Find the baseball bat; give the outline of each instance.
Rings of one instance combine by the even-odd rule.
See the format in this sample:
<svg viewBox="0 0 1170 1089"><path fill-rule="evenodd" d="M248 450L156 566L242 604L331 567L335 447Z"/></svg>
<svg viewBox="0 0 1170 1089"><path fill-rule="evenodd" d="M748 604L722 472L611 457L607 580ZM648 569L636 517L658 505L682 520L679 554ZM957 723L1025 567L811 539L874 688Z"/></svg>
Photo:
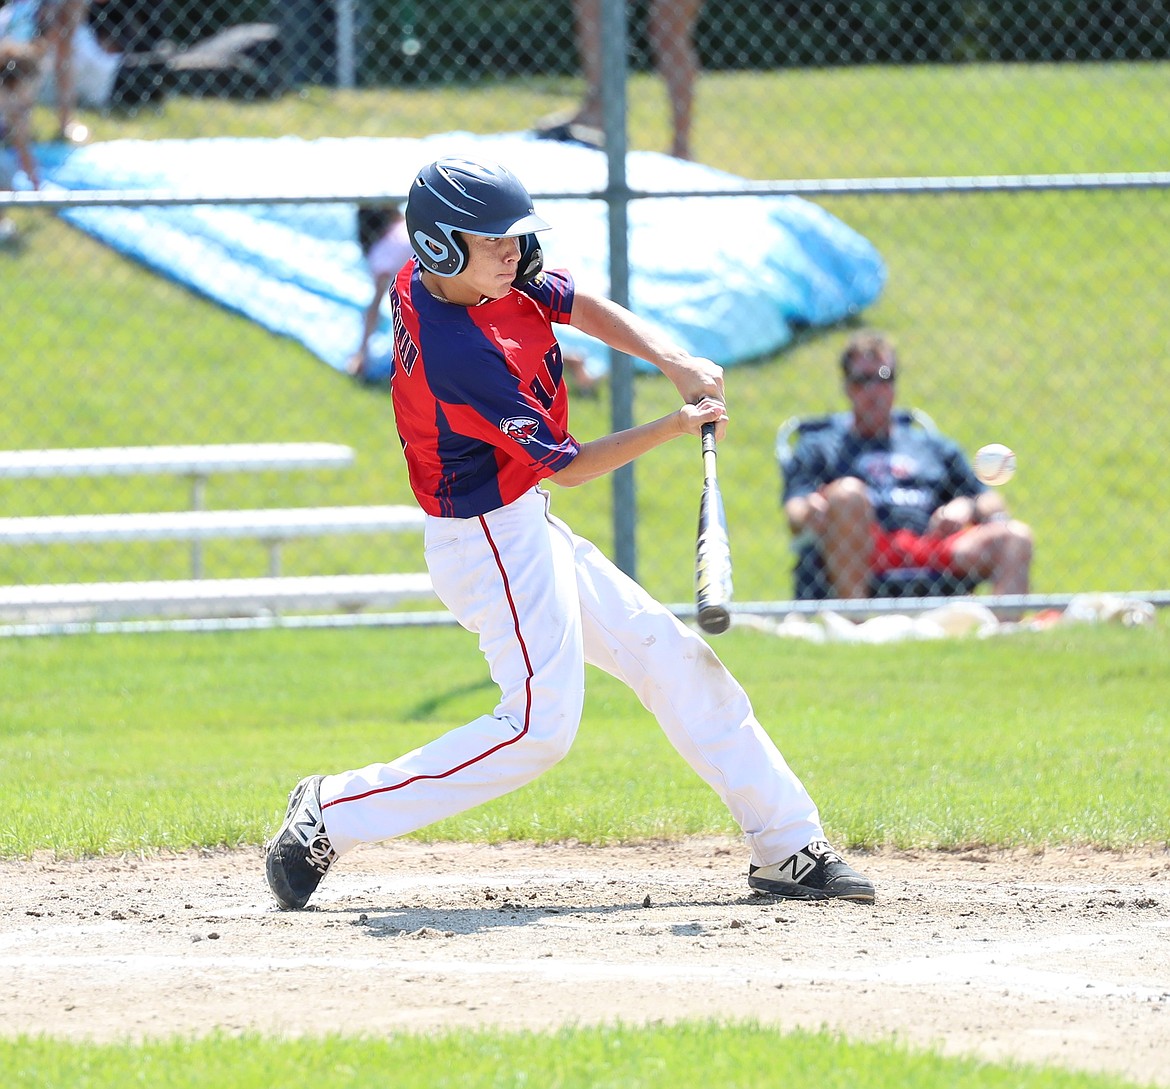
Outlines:
<svg viewBox="0 0 1170 1089"><path fill-rule="evenodd" d="M715 424L709 423L702 427L702 443L704 478L698 524L695 575L697 616L699 627L711 634L722 634L730 625L729 605L732 597L732 565L723 500L717 474Z"/></svg>

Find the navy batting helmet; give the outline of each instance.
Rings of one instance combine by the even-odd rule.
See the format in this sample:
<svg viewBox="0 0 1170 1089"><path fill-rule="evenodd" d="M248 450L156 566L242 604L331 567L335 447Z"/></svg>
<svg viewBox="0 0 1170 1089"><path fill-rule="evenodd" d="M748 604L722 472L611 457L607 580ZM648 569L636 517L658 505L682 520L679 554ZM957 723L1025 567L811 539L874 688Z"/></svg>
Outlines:
<svg viewBox="0 0 1170 1089"><path fill-rule="evenodd" d="M532 201L525 188L511 172L498 164L446 157L424 167L417 176L408 195L405 216L411 244L423 268L439 276L450 277L459 274L467 264L468 248L455 232L487 237L520 237L521 254L515 283L524 283L540 271L543 259L534 232L549 229L549 225L534 213Z"/></svg>

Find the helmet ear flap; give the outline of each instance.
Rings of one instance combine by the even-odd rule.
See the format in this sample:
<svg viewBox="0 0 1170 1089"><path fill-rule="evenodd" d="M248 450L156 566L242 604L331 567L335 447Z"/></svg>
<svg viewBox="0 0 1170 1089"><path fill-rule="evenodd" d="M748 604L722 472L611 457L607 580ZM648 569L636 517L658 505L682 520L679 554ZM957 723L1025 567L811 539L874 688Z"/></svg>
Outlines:
<svg viewBox="0 0 1170 1089"><path fill-rule="evenodd" d="M465 269L470 258L470 248L461 231L451 230L448 235L457 253L457 263L450 275L456 275Z"/></svg>
<svg viewBox="0 0 1170 1089"><path fill-rule="evenodd" d="M443 229L441 225L437 225L441 231L440 237L421 229L413 231L411 235L412 246L424 269L446 278L459 274L466 266L470 256L468 244L457 230Z"/></svg>
<svg viewBox="0 0 1170 1089"><path fill-rule="evenodd" d="M540 273L543 267L543 253L536 234L531 233L520 237L520 254L516 274L513 280L513 285L518 287L531 281Z"/></svg>

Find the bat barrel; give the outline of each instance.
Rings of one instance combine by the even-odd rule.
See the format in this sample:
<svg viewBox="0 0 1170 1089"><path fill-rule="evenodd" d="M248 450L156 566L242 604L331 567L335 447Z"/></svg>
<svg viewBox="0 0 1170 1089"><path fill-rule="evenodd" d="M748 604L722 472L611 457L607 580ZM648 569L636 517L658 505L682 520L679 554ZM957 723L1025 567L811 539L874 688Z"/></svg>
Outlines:
<svg viewBox="0 0 1170 1089"><path fill-rule="evenodd" d="M698 626L710 634L721 634L729 628L731 621L728 605L732 596L732 571L725 513L716 471L715 424L705 424L702 429L702 443L705 480L700 506L696 551L696 598Z"/></svg>

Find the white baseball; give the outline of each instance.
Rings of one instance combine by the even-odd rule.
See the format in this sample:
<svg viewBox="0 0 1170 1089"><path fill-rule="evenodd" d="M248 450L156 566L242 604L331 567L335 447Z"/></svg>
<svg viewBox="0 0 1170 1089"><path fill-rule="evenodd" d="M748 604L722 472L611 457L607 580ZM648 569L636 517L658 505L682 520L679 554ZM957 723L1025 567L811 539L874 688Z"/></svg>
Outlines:
<svg viewBox="0 0 1170 1089"><path fill-rule="evenodd" d="M1016 454L1003 444L993 443L982 447L976 452L973 463L974 471L979 480L988 485L995 486L1003 485L1011 479L1016 469Z"/></svg>

